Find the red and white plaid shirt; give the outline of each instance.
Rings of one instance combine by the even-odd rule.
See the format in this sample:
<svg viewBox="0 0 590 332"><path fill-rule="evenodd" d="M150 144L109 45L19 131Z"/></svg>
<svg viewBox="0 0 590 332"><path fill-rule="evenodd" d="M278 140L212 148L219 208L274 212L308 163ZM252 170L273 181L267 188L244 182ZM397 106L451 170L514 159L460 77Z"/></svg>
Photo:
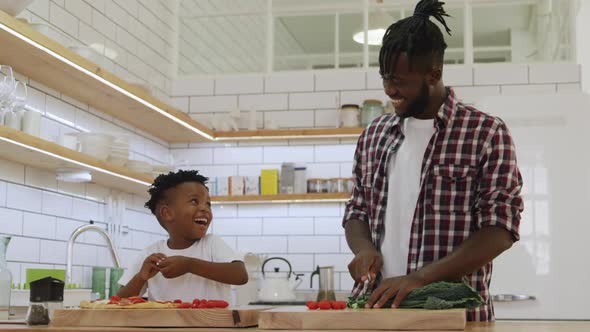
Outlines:
<svg viewBox="0 0 590 332"><path fill-rule="evenodd" d="M422 164L420 189L411 229L409 254L407 260L407 274L411 273L448 255L474 232L486 226L500 227L512 233L515 242L519 239L520 212L524 209L520 194L523 181L517 166L514 144L506 125L499 119L481 112L460 102L451 88L447 88L448 96L433 121L435 132L426 149ZM369 222L373 244L380 250L384 229L384 223L388 191L387 173L390 158L396 153L404 138L399 117L394 114L384 114L367 127L358 140L353 166L355 185L350 201L346 205L343 225L350 220ZM481 307L467 312L467 319L471 321L494 321L493 306L489 292L492 269L492 261L483 267L467 277L470 284L479 291L484 301ZM358 295L363 285L355 285L353 295Z"/></svg>

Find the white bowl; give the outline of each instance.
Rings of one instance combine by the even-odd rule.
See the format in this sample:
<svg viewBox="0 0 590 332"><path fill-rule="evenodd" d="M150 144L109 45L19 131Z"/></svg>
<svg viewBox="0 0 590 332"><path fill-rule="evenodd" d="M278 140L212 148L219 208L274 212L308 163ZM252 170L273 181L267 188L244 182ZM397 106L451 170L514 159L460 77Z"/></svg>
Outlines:
<svg viewBox="0 0 590 332"><path fill-rule="evenodd" d="M108 161L112 164L119 166L125 166L128 160L125 158L121 158L110 156L109 155Z"/></svg>
<svg viewBox="0 0 590 332"><path fill-rule="evenodd" d="M76 135L80 144L80 148L81 152L95 157L102 160L106 160L109 156L111 152L111 146L113 138L111 135L102 133L78 133L74 135Z"/></svg>
<svg viewBox="0 0 590 332"><path fill-rule="evenodd" d="M34 1L32 0L0 0L0 10L1 10L13 16L15 16L19 14L29 5Z"/></svg>
<svg viewBox="0 0 590 332"><path fill-rule="evenodd" d="M35 30L46 36L51 39L63 45L68 46L72 43L72 39L49 25L41 23L33 23L29 25Z"/></svg>
<svg viewBox="0 0 590 332"><path fill-rule="evenodd" d="M136 160L131 160L127 161L126 166L127 168L133 171L145 173L151 173L152 171L152 166L148 163L144 161Z"/></svg>
<svg viewBox="0 0 590 332"><path fill-rule="evenodd" d="M70 49L100 67L110 72L114 72L115 66L108 59L108 58L99 53L91 47L83 46L69 46L69 50Z"/></svg>

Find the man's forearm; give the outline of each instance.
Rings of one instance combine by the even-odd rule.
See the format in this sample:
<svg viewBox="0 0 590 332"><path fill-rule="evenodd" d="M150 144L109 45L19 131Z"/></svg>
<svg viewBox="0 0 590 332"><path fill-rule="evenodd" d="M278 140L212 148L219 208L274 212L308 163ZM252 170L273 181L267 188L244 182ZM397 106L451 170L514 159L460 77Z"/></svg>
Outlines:
<svg viewBox="0 0 590 332"><path fill-rule="evenodd" d="M117 293L117 297L118 296L122 298L127 298L133 296L139 296L146 283L146 280L141 279L138 275L135 275L125 286L120 288Z"/></svg>
<svg viewBox="0 0 590 332"><path fill-rule="evenodd" d="M348 245L354 254L356 254L360 251L365 250L377 250L373 244L371 239L371 235L368 223L357 220L349 220L345 226L345 234Z"/></svg>
<svg viewBox="0 0 590 332"><path fill-rule="evenodd" d="M191 261L190 273L222 283L236 285L242 285L248 282L248 276L243 263L238 261L229 263L217 263L193 258Z"/></svg>
<svg viewBox="0 0 590 332"><path fill-rule="evenodd" d="M443 258L424 267L416 272L422 278L428 283L439 281L454 281L459 280L464 276L472 273L492 260L506 250L510 248L513 242L511 233L504 229L497 227L485 227L474 233L450 254Z"/></svg>

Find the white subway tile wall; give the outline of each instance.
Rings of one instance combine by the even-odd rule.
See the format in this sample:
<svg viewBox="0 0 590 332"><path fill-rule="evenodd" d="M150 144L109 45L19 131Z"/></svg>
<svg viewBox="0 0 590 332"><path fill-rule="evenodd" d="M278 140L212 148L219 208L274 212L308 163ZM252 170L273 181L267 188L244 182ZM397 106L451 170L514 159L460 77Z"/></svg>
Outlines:
<svg viewBox="0 0 590 332"><path fill-rule="evenodd" d="M348 272L347 266L352 257L344 236L342 225L343 203L309 204L266 204L214 205L212 232L221 236L242 253L252 252L287 258L296 272L305 274L303 283L297 289L309 289L309 276L316 266L335 265L335 282L337 289L349 291L354 283ZM382 89L382 82L377 69L364 73L355 71L335 72L300 72L259 75L264 81L264 93L257 92L229 93L226 87L222 96L218 93L188 95L192 112L197 120L203 115L226 113L238 107L242 112L252 108L264 114L264 119L273 119L283 127L334 127L338 119L338 103L360 103L367 98L388 100ZM241 142L237 144L196 143L187 148L186 144L171 145L172 154L190 161L190 167L201 170L207 176L228 176L232 175L253 176L259 175L261 169L270 168L280 169L281 162L292 162L307 166L307 178L351 177L352 171L352 160L357 139L337 139L333 140L299 140L264 142ZM507 65L445 66L444 77L445 83L456 87L457 95L466 102L475 103L488 96L548 93L581 93L579 77L573 73L566 77L558 76L558 80L545 82L529 82L529 71L539 71L534 65ZM576 65L558 65L558 71L575 72L579 70ZM245 79L258 85L258 80L249 75ZM223 83L240 81L224 76ZM207 78L217 85L218 79ZM540 80L541 74L530 74ZM177 86L180 91L189 87ZM550 65L545 71L553 71ZM317 279L313 288L317 290Z"/></svg>
<svg viewBox="0 0 590 332"><path fill-rule="evenodd" d="M315 76L315 91L329 91L352 90L366 89L366 75L364 71L327 71L325 72L318 72Z"/></svg>
<svg viewBox="0 0 590 332"><path fill-rule="evenodd" d="M115 65L115 72L119 74L124 73L122 79L150 84L156 89L155 95L167 99L170 94L171 78L175 76L174 59L175 48L170 43L178 33L171 19L177 14L178 8L164 0L147 1L127 0L70 0L64 1L36 0L18 16L35 23L44 23L57 29L72 40L72 45L81 45L92 46L104 56L110 55L110 59ZM118 53L113 56L112 51Z"/></svg>
<svg viewBox="0 0 590 332"><path fill-rule="evenodd" d="M490 65L474 66L474 84L479 85L513 84L528 84L529 80L528 73L529 66L525 64L488 64Z"/></svg>
<svg viewBox="0 0 590 332"><path fill-rule="evenodd" d="M94 184L71 183L56 181L54 173L5 160L0 160L0 233L15 236L9 245L8 258L15 283L24 283L27 268L65 268L66 242L75 229L86 224L91 220L97 221L101 227L106 228L104 213L106 198L112 193L111 189ZM131 126L114 120L109 116L43 85L19 75L19 79L29 83L30 106L43 113L41 137L56 142L60 135L84 130L107 131L130 136L131 157L148 161L154 164L168 163L170 151L168 144ZM96 255L105 249L104 239L98 234L86 233L78 237L75 250L73 282L90 287L91 269L93 265L112 266L111 257L97 259ZM118 243L121 249L121 260L129 263L139 250L162 236L164 231L153 218L147 209L132 211L141 216L142 223L130 228L129 233L122 236ZM128 211L132 206L131 202L138 199L129 195L127 206ZM137 241L135 247L131 246L133 237L141 238L145 241ZM129 224L124 217L123 224Z"/></svg>
<svg viewBox="0 0 590 332"><path fill-rule="evenodd" d="M387 101L377 67L366 71L353 70L231 75L216 77L195 77L172 80L173 62L171 36L176 33L165 18L174 14L175 6L166 1L111 0L107 1L69 0L65 1L35 1L22 16L32 21L52 24L78 42L87 44L100 43L120 53L114 61L117 73L125 78L151 83L164 98L198 120L205 116L238 110L257 110L260 129L268 119L285 128L336 127L339 106L344 103L360 103L369 97ZM62 134L82 130L113 130L131 135L131 154L139 159L166 164L171 153L176 166L200 170L205 176L256 175L264 168L280 168L280 163L289 161L307 165L307 177L350 177L356 140L300 141L188 144L167 144L41 84L30 81L29 104L43 113L43 137L55 140ZM53 174L0 159L0 233L14 235L8 251L9 265L17 282L24 282L26 267L64 268L66 243L72 231L92 219L105 229L105 199L115 192L95 184L73 184L56 182ZM243 253L252 252L288 258L296 273L306 273L300 289L309 289L309 276L317 265L334 265L336 287L348 291L353 283L346 269L352 257L341 225L344 203L309 204L269 204L215 205L212 233L219 235L233 248ZM547 93L574 93L580 91L580 70L577 65L567 64L508 65L445 66L444 82L456 87L457 95L467 102L475 103L488 96ZM145 246L165 236L165 232L150 213L141 206L146 198L129 195L125 199L127 206L121 222L130 229L118 241L122 262L127 267ZM79 238L75 248L74 282L89 287L92 265L108 266L112 263L102 240L97 234L86 233ZM241 121L241 128L247 126L248 121Z"/></svg>

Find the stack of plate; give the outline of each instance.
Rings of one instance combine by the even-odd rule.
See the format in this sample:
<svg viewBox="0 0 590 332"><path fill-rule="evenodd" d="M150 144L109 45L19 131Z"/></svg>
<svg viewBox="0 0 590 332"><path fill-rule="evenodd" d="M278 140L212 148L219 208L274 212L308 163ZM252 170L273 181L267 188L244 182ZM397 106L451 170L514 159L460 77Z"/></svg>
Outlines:
<svg viewBox="0 0 590 332"><path fill-rule="evenodd" d="M111 152L111 148L114 137L111 135L103 133L89 133L82 132L74 134L78 139L80 146L81 152L92 156L98 159L107 160Z"/></svg>
<svg viewBox="0 0 590 332"><path fill-rule="evenodd" d="M130 160L126 162L126 166L129 170L137 172L151 174L153 170L152 166L148 163L144 161L136 160Z"/></svg>
<svg viewBox="0 0 590 332"><path fill-rule="evenodd" d="M159 176L161 174L166 174L172 171L174 171L174 169L172 166L166 165L153 165L152 175L155 177Z"/></svg>
<svg viewBox="0 0 590 332"><path fill-rule="evenodd" d="M128 136L117 135L114 140L111 146L111 150L109 158L110 162L116 165L122 166L126 164L129 159L129 140Z"/></svg>

